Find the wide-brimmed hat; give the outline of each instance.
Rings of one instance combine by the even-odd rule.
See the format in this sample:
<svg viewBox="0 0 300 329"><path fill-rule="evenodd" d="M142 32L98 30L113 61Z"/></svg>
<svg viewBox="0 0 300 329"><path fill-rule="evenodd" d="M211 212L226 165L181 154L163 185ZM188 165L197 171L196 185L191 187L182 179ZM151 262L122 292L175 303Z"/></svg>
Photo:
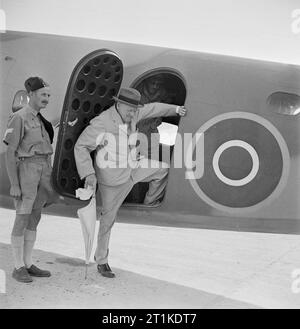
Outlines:
<svg viewBox="0 0 300 329"><path fill-rule="evenodd" d="M117 97L115 96L113 96L114 100L134 107L141 107L144 105L142 104L141 103L141 95L139 91L133 88L121 88L119 93Z"/></svg>

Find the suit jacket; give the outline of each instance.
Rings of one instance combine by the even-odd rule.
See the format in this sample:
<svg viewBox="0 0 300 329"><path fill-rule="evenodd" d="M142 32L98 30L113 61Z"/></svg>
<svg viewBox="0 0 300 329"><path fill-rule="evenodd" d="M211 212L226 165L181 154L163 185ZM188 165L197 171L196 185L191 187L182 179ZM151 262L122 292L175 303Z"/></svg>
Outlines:
<svg viewBox="0 0 300 329"><path fill-rule="evenodd" d="M81 179L95 172L99 183L106 185L113 186L119 185L128 181L132 173L132 170L138 166L138 147L136 146L137 136L136 124L140 120L157 117L176 115L176 110L177 106L163 103L151 103L145 105L137 110L136 115L129 126L124 124L114 105L90 121L90 123L80 135L75 145L74 150L75 159L78 172ZM89 153L97 148L95 167Z"/></svg>

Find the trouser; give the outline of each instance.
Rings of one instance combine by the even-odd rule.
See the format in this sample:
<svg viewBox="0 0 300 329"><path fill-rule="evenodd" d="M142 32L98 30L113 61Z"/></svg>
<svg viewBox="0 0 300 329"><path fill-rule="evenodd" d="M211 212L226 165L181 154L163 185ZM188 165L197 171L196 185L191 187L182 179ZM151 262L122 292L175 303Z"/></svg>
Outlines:
<svg viewBox="0 0 300 329"><path fill-rule="evenodd" d="M109 246L110 234L116 218L117 212L128 194L136 182L149 182L149 189L145 197L144 204L151 205L163 197L167 182L168 168L155 168L151 167L149 168L139 168L133 169L133 171L129 181L123 184L115 186L108 186L100 183L99 186L102 202L102 215L100 221L98 236L98 241L95 256L96 262L99 264L104 264L108 262Z"/></svg>

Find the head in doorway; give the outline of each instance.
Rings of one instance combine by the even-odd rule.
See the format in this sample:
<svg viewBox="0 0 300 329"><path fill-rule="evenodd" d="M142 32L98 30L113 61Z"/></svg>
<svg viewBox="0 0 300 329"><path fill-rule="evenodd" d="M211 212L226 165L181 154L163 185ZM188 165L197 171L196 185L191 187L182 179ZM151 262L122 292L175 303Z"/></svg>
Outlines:
<svg viewBox="0 0 300 329"><path fill-rule="evenodd" d="M146 90L149 95L153 95L157 93L162 87L164 83L164 79L162 75L160 74L153 76L145 80L145 86Z"/></svg>
<svg viewBox="0 0 300 329"><path fill-rule="evenodd" d="M27 92L29 96L29 105L38 111L44 108L48 105L51 94L49 84L45 82L42 78L38 77L31 77L26 80L24 84Z"/></svg>
<svg viewBox="0 0 300 329"><path fill-rule="evenodd" d="M116 102L115 106L124 123L130 123L136 114L138 108L142 107L141 100L141 94L136 89L130 88L122 88L119 93L117 97L112 97L114 98Z"/></svg>

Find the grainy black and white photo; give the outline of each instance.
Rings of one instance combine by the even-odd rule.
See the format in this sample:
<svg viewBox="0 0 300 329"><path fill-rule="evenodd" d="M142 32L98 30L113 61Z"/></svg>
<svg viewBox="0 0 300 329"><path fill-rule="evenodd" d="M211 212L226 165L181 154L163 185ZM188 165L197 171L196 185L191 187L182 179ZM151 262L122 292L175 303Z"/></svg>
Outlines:
<svg viewBox="0 0 300 329"><path fill-rule="evenodd" d="M135 325L139 323L199 323L199 319L190 312L159 314L159 310L256 309L300 308L300 30L300 4L298 0L185 0L113 0L49 0L1 0L0 5L0 137L0 309L110 309L102 318L102 324ZM113 314L120 309L156 309L158 314L142 318Z"/></svg>

